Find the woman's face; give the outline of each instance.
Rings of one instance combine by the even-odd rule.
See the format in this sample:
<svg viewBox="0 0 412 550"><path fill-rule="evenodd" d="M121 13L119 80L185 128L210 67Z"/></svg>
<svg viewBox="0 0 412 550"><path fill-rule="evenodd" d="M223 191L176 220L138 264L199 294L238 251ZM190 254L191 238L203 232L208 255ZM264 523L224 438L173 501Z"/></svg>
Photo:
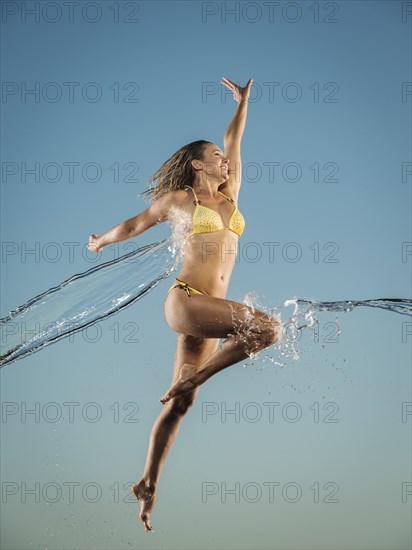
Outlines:
<svg viewBox="0 0 412 550"><path fill-rule="evenodd" d="M205 144L202 160L191 161L195 169L203 171L207 177L216 180L221 183L227 180L228 178L229 159L225 158L221 149L215 143Z"/></svg>

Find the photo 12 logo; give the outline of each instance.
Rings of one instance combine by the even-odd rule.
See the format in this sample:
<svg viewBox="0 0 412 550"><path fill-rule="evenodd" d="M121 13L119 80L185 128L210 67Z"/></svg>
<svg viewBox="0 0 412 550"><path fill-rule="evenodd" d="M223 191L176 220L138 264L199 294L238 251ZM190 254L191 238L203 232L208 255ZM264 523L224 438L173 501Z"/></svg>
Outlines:
<svg viewBox="0 0 412 550"><path fill-rule="evenodd" d="M1 19L3 24L13 23L30 24L36 24L47 23L51 24L66 23L74 24L79 23L92 24L112 22L117 23L135 24L140 22L140 6L138 2L134 1L111 2L103 0L104 1L60 1L56 2L44 1L1 1Z"/></svg>

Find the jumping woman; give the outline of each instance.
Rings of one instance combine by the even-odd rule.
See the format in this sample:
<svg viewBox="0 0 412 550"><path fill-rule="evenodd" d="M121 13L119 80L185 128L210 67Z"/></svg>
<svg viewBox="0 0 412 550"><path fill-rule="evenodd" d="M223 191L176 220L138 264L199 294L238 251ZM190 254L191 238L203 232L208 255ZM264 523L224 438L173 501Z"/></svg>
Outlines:
<svg viewBox="0 0 412 550"><path fill-rule="evenodd" d="M243 304L225 299L236 257L237 242L244 229L245 221L237 207L242 173L240 145L245 126L252 78L243 88L224 77L221 83L231 90L238 105L235 114L224 135L224 152L215 143L202 140L186 144L161 165L147 184L157 183L145 192L153 201L149 208L100 235L91 234L87 248L97 252L108 244L136 237L155 225L172 219L178 211L183 216L190 216L191 232L185 239L180 273L167 293L164 308L166 320L172 329L177 332L177 347L174 360L172 385L160 400L165 405L152 428L144 472L139 482L133 485L132 490L140 504L140 518L146 530L151 532L150 514L155 501L162 466L176 436L183 418L195 400L201 384L220 371L241 361L275 343L281 334L281 325L276 319ZM226 340L218 347L220 339Z"/></svg>

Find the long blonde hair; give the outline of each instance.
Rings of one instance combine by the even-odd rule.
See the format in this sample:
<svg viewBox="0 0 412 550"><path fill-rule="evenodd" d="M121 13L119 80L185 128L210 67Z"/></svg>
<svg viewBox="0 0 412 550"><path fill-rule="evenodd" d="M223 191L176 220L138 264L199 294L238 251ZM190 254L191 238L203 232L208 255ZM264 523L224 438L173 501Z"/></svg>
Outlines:
<svg viewBox="0 0 412 550"><path fill-rule="evenodd" d="M201 160L203 157L203 152L206 144L213 143L205 140L198 140L183 146L161 165L149 180L146 186L148 189L141 193L144 199L154 201L170 191L181 189L192 184L195 176L195 171L190 161L196 159Z"/></svg>

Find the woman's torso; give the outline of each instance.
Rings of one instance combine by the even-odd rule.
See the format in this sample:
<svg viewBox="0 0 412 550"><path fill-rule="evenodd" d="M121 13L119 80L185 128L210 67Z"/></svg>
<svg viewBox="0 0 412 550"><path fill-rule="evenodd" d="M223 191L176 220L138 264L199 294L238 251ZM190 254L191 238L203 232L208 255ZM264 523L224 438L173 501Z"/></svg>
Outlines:
<svg viewBox="0 0 412 550"><path fill-rule="evenodd" d="M187 199L182 207L189 216L190 226L189 234L184 239L181 269L177 277L204 293L212 296L224 298L226 295L237 254L239 234L243 231L244 220L235 203L226 191L221 186L218 200L213 201L209 196L207 199L194 193L190 188L185 189L187 193ZM227 229L212 230L219 227L224 227ZM200 232L207 228L209 232Z"/></svg>

